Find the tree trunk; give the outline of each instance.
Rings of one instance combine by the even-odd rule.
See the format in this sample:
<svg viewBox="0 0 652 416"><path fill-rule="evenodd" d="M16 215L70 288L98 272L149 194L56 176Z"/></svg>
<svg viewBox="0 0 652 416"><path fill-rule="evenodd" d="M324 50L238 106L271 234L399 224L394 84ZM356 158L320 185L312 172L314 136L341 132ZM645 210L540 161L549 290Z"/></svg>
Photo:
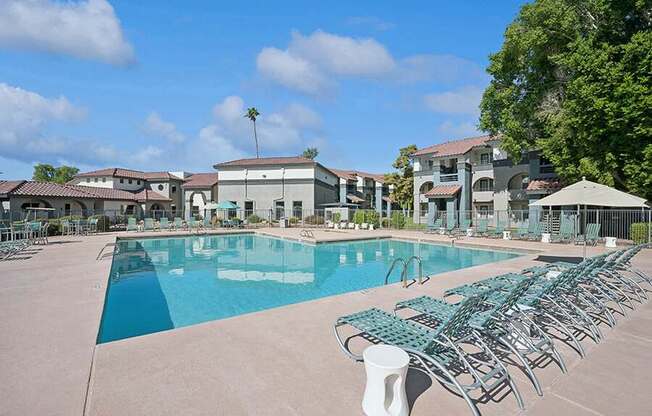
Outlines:
<svg viewBox="0 0 652 416"><path fill-rule="evenodd" d="M259 158L259 150L257 137L256 124L255 119L253 122L254 134L255 138L256 154L256 158Z"/></svg>

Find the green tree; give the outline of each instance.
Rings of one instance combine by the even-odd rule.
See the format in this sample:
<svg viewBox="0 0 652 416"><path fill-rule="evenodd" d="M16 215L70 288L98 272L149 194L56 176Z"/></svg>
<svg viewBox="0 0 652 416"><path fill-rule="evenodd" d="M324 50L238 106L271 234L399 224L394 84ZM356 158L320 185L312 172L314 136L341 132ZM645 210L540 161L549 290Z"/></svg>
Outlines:
<svg viewBox="0 0 652 416"><path fill-rule="evenodd" d="M404 210L409 209L413 203L413 167L411 161L411 157L417 150L416 145L412 144L399 149L399 154L392 166L398 171L385 175L385 180L388 185L393 185L394 188L390 197Z"/></svg>
<svg viewBox="0 0 652 416"><path fill-rule="evenodd" d="M572 182L584 177L652 199L652 40L651 19L652 1L644 0L538 0L522 7L518 16L507 28L501 50L491 56L488 71L492 79L482 98L480 124L483 130L502 137L502 147L515 159L520 159L523 151L537 147L555 166L557 172L565 182Z"/></svg>
<svg viewBox="0 0 652 416"><path fill-rule="evenodd" d="M251 107L247 109L247 113L243 116L249 119L252 121L253 125L253 129L255 141L256 151L256 158L259 158L259 149L257 136L256 123L257 118L260 114L256 108L255 107Z"/></svg>
<svg viewBox="0 0 652 416"><path fill-rule="evenodd" d="M319 152L318 148L314 147L307 147L303 152L301 156L305 158L314 160L317 156L318 156Z"/></svg>
<svg viewBox="0 0 652 416"><path fill-rule="evenodd" d="M32 179L41 182L51 182L63 184L71 180L79 172L79 168L64 165L59 167L55 167L49 164L38 164L34 166L33 176Z"/></svg>

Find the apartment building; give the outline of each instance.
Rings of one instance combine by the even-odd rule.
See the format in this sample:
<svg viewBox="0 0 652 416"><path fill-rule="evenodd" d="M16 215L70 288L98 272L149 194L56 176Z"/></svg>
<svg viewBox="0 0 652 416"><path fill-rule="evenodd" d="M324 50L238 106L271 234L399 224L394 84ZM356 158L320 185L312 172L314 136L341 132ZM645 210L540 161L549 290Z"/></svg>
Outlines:
<svg viewBox="0 0 652 416"><path fill-rule="evenodd" d="M474 212L515 211L530 211L529 203L558 190L560 186L551 164L536 151L531 151L524 155L521 161L515 163L499 148L499 139L489 136L480 136L437 144L418 150L412 157L414 169L414 211L415 221L431 223L442 211L450 214L461 211Z"/></svg>
<svg viewBox="0 0 652 416"><path fill-rule="evenodd" d="M368 209L372 209L385 216L391 213L392 205L390 195L393 187L385 183L384 174L375 174L353 170L329 169L339 177L339 191L338 202L344 203L356 204L357 208Z"/></svg>

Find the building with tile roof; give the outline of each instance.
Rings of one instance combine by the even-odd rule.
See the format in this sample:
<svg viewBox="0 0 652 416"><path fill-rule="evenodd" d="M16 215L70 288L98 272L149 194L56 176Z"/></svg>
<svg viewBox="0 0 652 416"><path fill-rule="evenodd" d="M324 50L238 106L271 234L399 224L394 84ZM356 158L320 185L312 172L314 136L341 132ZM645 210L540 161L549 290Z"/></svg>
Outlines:
<svg viewBox="0 0 652 416"><path fill-rule="evenodd" d="M520 162L514 163L500 148L500 138L485 135L457 140L453 140L420 149L412 155L414 170L414 220L423 223L431 223L444 211L448 216L456 215L460 212L470 215L480 212L489 214L496 211L529 212L529 202L555 191L559 182L550 163L542 157L538 151L529 151Z"/></svg>
<svg viewBox="0 0 652 416"><path fill-rule="evenodd" d="M392 187L385 183L385 175L352 170L332 169L330 169L339 179L339 201L354 204L364 209L373 209L384 215L393 208L389 197Z"/></svg>

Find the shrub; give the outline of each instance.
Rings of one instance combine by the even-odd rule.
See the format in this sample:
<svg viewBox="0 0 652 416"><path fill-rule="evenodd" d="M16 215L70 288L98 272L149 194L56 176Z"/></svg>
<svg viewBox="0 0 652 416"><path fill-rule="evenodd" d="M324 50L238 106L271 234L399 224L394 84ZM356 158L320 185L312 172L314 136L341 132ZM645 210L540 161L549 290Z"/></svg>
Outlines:
<svg viewBox="0 0 652 416"><path fill-rule="evenodd" d="M373 210L369 210L365 212L365 218L364 222L375 225L373 226L378 228L379 224L379 213Z"/></svg>
<svg viewBox="0 0 652 416"><path fill-rule="evenodd" d="M365 222L365 211L361 210L356 210L353 217L353 221L354 223L359 225Z"/></svg>
<svg viewBox="0 0 652 416"><path fill-rule="evenodd" d="M332 221L336 223L339 223L341 220L341 213L337 212L333 214Z"/></svg>
<svg viewBox="0 0 652 416"><path fill-rule="evenodd" d="M406 221L405 216L400 212L396 211L392 213L391 220L391 226L397 229L401 229L405 227L405 223Z"/></svg>
<svg viewBox="0 0 652 416"><path fill-rule="evenodd" d="M263 220L264 219L255 214L250 214L246 219L249 224L254 224L261 223Z"/></svg>
<svg viewBox="0 0 652 416"><path fill-rule="evenodd" d="M299 222L299 218L293 216L288 219L289 223L289 224L294 225L295 225Z"/></svg>
<svg viewBox="0 0 652 416"><path fill-rule="evenodd" d="M323 216L315 215L311 215L304 218L304 222L305 224L316 225L320 225L324 224L324 218Z"/></svg>
<svg viewBox="0 0 652 416"><path fill-rule="evenodd" d="M630 239L636 244L647 242L649 234L648 228L648 224L640 222L641 223L632 223L630 226Z"/></svg>

